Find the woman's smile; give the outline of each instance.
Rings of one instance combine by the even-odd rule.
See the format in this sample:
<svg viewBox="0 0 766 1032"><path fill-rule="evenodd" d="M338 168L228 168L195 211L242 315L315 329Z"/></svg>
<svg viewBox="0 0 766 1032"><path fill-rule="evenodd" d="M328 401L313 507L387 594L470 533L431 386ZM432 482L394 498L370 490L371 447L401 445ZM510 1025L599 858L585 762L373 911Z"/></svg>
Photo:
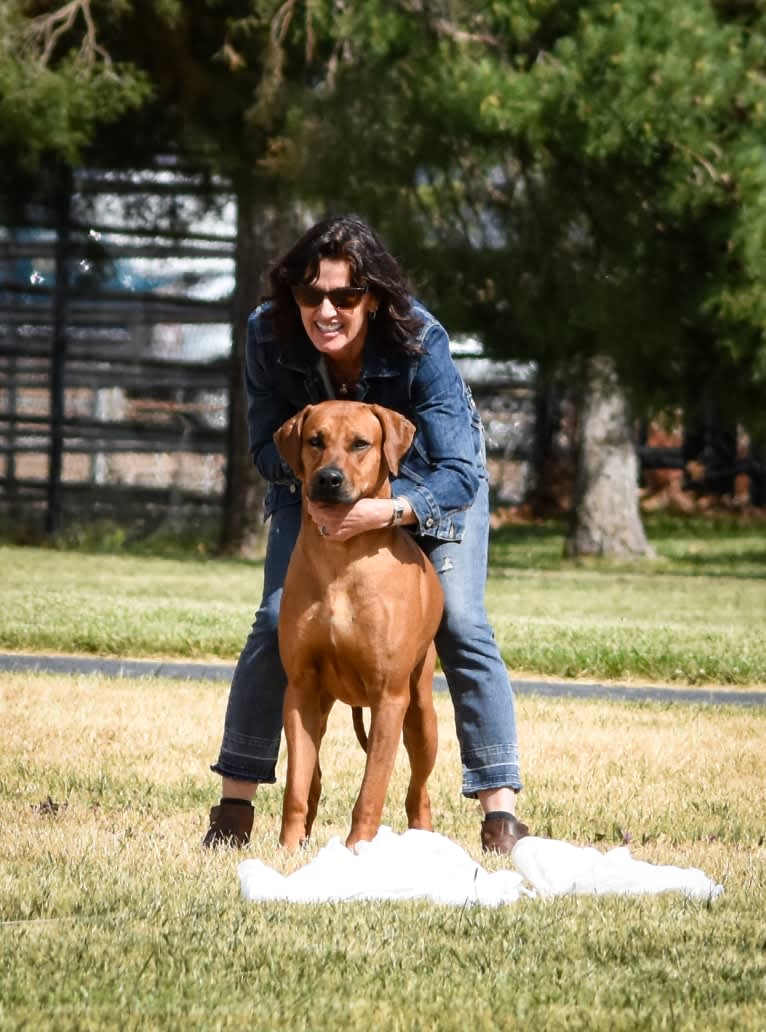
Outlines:
<svg viewBox="0 0 766 1032"><path fill-rule="evenodd" d="M365 293L354 307L335 308L327 292L351 286L351 267L346 259L333 259L325 258L320 260L318 273L311 285L326 293L319 305L308 305L297 302L303 326L314 347L332 359L351 360L361 355L366 337L369 314L377 308L377 301L372 293Z"/></svg>

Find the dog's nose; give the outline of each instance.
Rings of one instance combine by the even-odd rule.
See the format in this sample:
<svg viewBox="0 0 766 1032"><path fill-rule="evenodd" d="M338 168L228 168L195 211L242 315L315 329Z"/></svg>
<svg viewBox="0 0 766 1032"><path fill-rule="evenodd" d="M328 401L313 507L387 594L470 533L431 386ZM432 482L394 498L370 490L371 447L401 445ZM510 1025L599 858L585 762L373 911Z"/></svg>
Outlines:
<svg viewBox="0 0 766 1032"><path fill-rule="evenodd" d="M316 475L316 482L321 488L330 489L338 489L342 484L344 479L344 475L342 471L336 467L328 466L319 470Z"/></svg>

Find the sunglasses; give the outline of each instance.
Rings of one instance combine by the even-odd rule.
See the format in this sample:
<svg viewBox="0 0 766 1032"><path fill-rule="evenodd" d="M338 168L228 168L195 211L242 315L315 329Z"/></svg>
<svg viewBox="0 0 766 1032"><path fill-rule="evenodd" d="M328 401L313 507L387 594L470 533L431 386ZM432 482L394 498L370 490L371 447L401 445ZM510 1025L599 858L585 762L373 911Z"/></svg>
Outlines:
<svg viewBox="0 0 766 1032"><path fill-rule="evenodd" d="M336 288L326 291L309 284L297 284L292 287L293 297L298 305L304 307L319 307L323 302L325 298L329 299L335 309L352 309L358 306L368 291L368 287L350 287Z"/></svg>

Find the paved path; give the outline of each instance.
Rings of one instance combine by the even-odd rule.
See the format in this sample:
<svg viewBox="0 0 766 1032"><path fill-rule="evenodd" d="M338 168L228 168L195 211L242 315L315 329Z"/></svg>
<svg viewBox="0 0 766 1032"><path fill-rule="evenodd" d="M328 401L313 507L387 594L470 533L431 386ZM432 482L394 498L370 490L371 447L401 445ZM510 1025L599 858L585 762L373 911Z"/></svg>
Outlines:
<svg viewBox="0 0 766 1032"><path fill-rule="evenodd" d="M115 677L146 677L194 680L230 681L234 668L232 664L128 659L116 659L0 653L0 672L43 672L63 674L99 674ZM578 698L626 701L652 701L742 706L766 706L766 691L755 691L702 688L698 689L632 685L520 680L513 678L513 684L516 695L540 695L559 698ZM444 676L436 674L433 688L438 691L446 691Z"/></svg>

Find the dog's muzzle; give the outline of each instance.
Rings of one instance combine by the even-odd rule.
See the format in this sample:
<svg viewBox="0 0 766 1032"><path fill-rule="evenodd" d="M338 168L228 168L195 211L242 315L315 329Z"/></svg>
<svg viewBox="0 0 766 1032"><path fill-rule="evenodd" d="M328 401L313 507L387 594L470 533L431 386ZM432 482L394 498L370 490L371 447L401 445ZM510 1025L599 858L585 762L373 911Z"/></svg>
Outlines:
<svg viewBox="0 0 766 1032"><path fill-rule="evenodd" d="M330 503L352 502L354 499L350 491L343 471L333 466L328 466L320 469L315 473L311 481L309 491L310 501Z"/></svg>

